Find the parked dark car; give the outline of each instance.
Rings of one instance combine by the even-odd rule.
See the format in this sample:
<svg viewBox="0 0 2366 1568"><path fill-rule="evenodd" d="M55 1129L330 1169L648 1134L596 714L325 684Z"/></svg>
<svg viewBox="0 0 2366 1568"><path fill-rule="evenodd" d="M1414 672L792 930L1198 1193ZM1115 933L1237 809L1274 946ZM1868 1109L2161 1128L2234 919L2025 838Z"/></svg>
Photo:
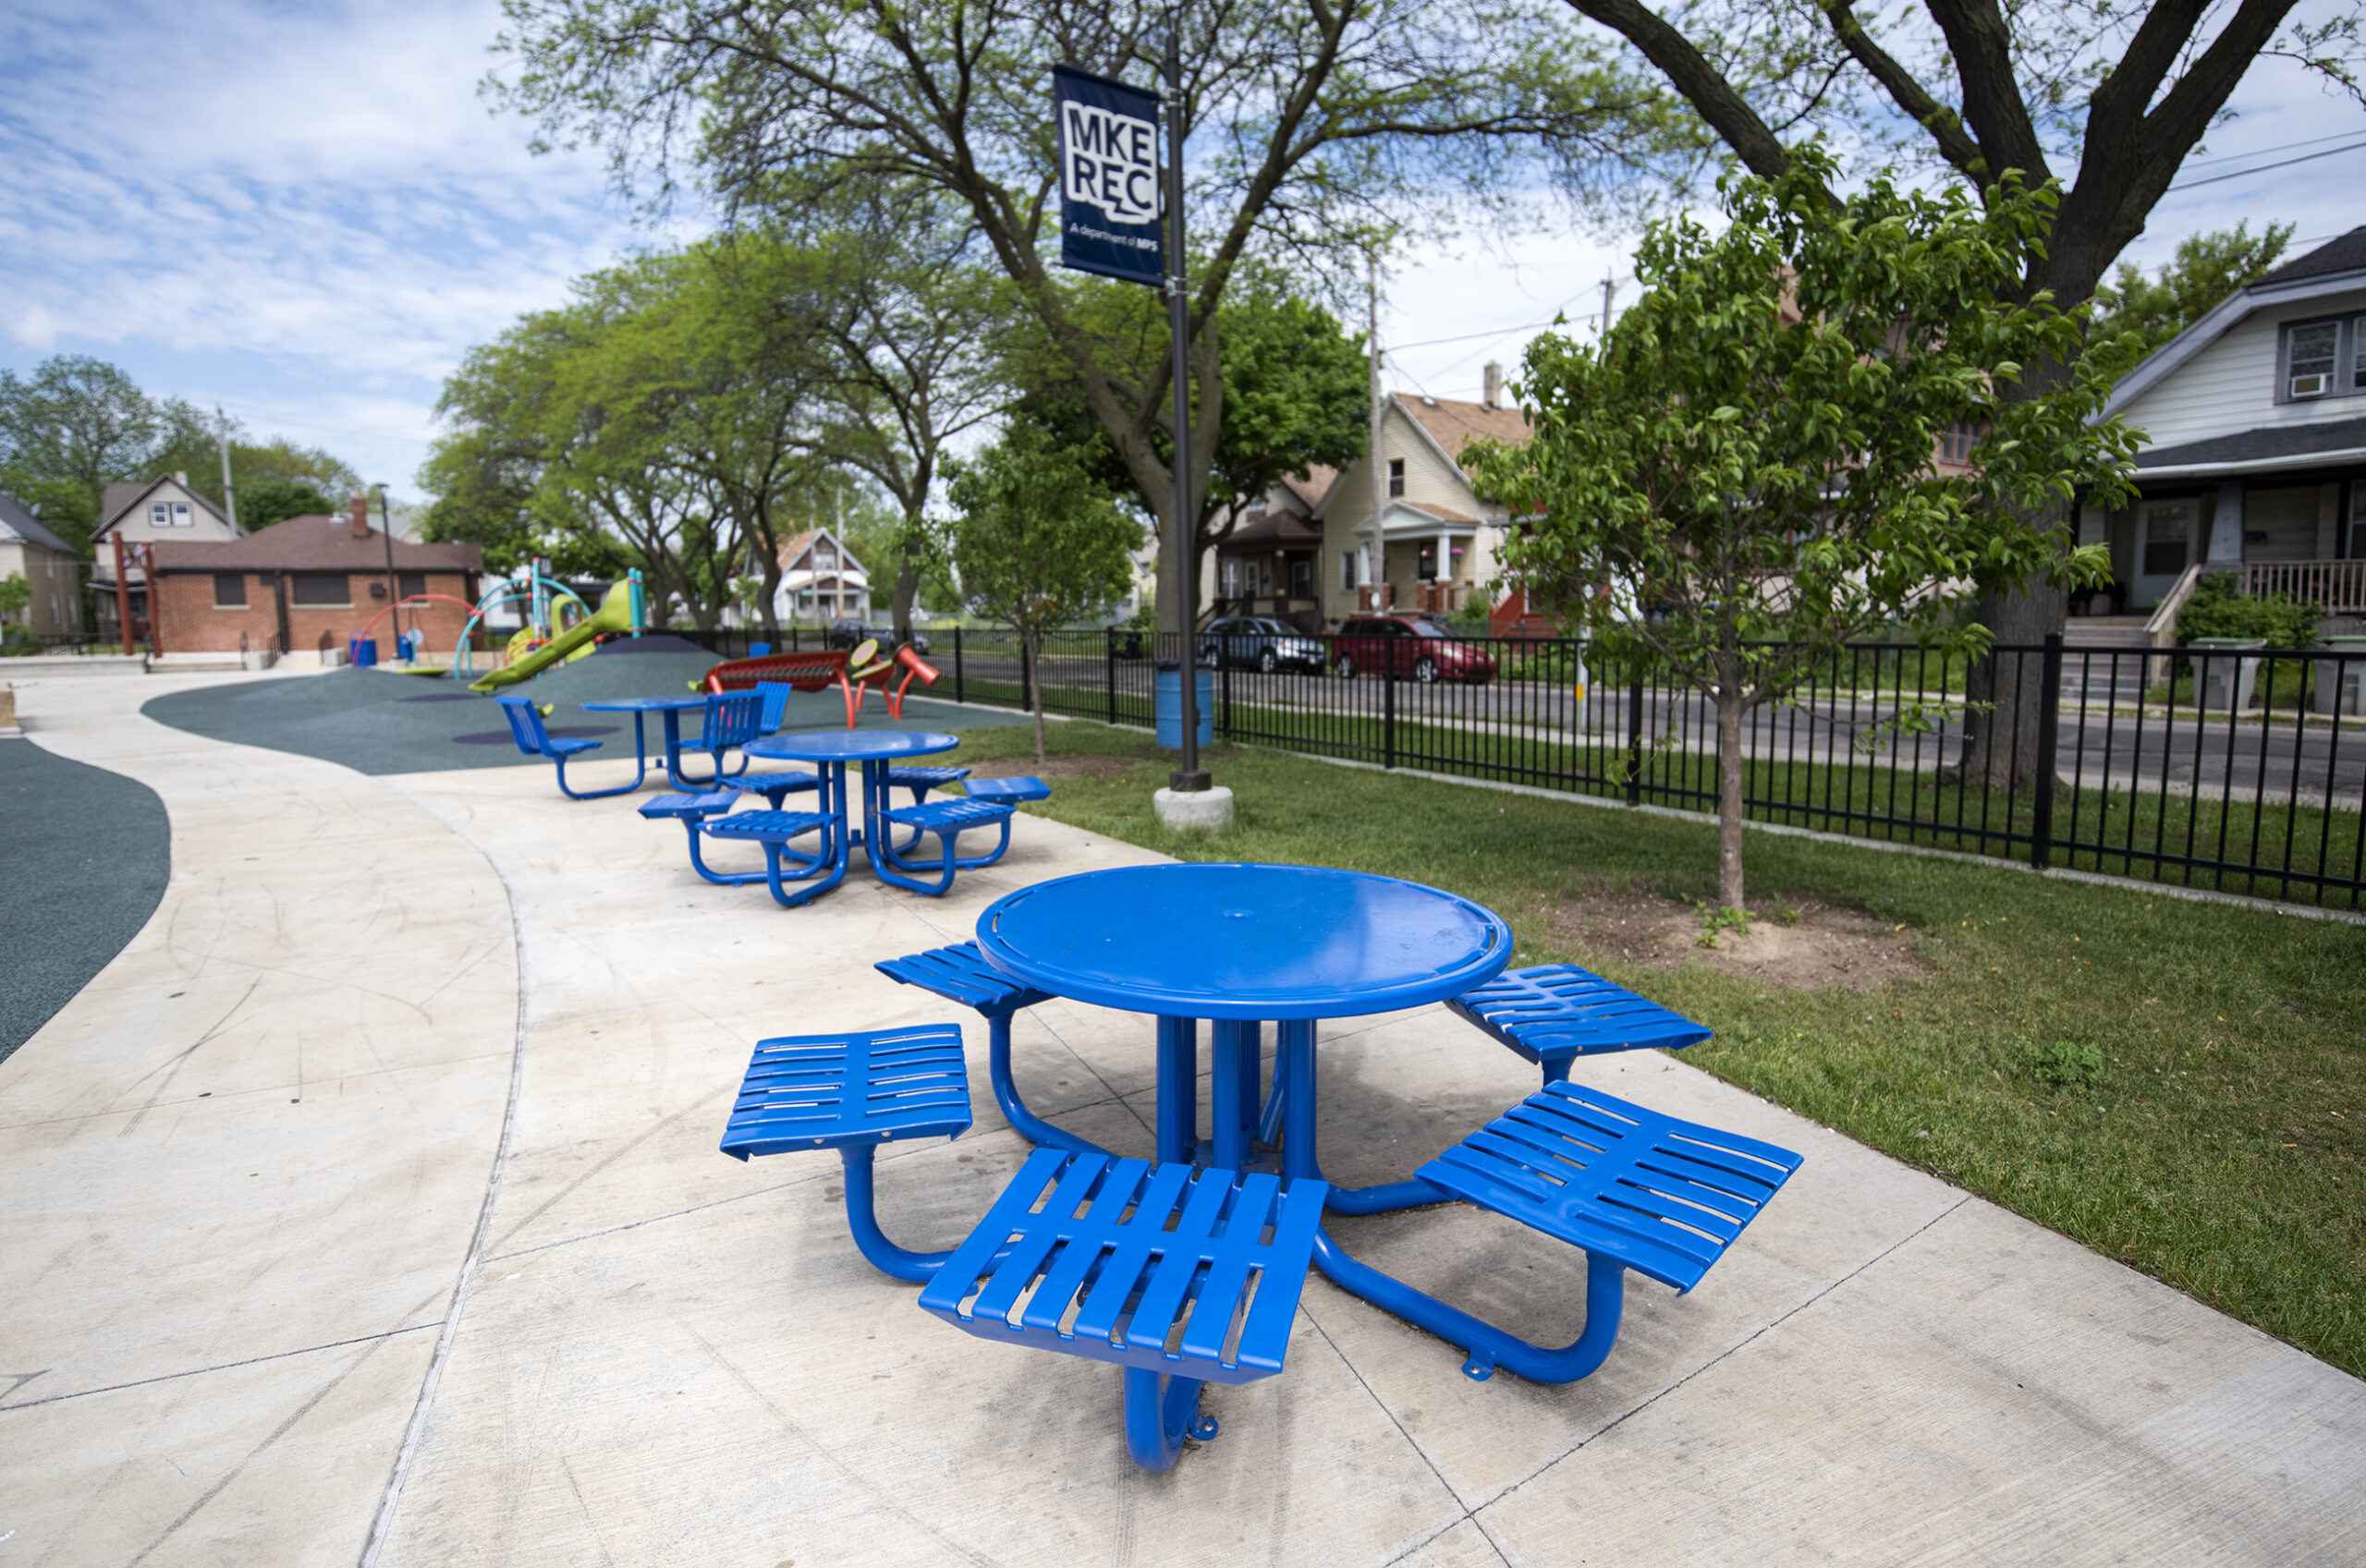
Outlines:
<svg viewBox="0 0 2366 1568"><path fill-rule="evenodd" d="M1394 679L1409 678L1427 685L1445 680L1484 685L1497 675L1496 661L1482 649L1458 639L1436 619L1419 615L1352 616L1342 625L1335 639L1333 666L1337 676L1350 679L1365 672Z"/></svg>
<svg viewBox="0 0 2366 1568"><path fill-rule="evenodd" d="M842 620L832 623L825 635L825 648L852 650L867 639L877 642L883 650L891 650L898 645L892 627L879 626L857 620ZM923 657L930 653L928 638L915 630L910 644L916 653Z"/></svg>
<svg viewBox="0 0 2366 1568"><path fill-rule="evenodd" d="M1201 664L1253 668L1268 674L1287 667L1320 674L1326 661L1323 641L1274 618L1244 616L1218 619L1202 631L1200 649Z"/></svg>

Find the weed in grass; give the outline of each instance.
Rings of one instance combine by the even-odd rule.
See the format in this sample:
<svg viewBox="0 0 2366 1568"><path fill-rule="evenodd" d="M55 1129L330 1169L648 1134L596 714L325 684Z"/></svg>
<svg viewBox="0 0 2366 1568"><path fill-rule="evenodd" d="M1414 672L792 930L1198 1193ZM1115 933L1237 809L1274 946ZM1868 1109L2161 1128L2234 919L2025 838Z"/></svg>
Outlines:
<svg viewBox="0 0 2366 1568"><path fill-rule="evenodd" d="M1700 916L1701 930L1695 942L1700 948L1718 949L1720 936L1727 930L1745 938L1750 932L1750 913L1745 908L1718 908L1703 900L1695 904Z"/></svg>
<svg viewBox="0 0 2366 1568"><path fill-rule="evenodd" d="M2060 1087L2079 1087L2092 1082L2101 1075L2104 1064L2102 1051L2092 1044L2055 1041L2035 1053L2031 1071L2039 1082Z"/></svg>

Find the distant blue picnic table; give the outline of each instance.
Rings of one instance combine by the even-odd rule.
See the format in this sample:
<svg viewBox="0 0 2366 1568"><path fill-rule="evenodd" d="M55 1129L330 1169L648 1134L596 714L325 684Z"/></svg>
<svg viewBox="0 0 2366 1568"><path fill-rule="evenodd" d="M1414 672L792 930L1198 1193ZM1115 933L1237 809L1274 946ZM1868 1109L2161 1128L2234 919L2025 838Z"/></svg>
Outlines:
<svg viewBox="0 0 2366 1568"><path fill-rule="evenodd" d="M692 792L713 788L716 781L712 778L701 780L687 777L680 769L680 754L684 744L679 718L684 711L704 711L708 698L702 693L604 699L583 702L578 705L586 711L630 712L634 718L637 756L645 756L644 715L655 711L663 716L665 768L669 778L678 790Z"/></svg>
<svg viewBox="0 0 2366 1568"><path fill-rule="evenodd" d="M927 894L942 893L950 886L956 870L992 865L1007 849L1011 807L957 798L895 808L888 792L898 781L897 761L954 749L959 737L945 733L873 730L833 730L758 736L742 748L750 759L811 762L823 774L823 797L847 811L847 765L855 761L861 766L860 827L849 826L848 842L864 848L875 876L892 884ZM1001 838L991 854L959 857L956 847L960 832L999 827ZM929 866L913 858L910 851L924 833L936 833L943 848L938 866ZM899 847L893 840L897 826L912 830L911 839Z"/></svg>

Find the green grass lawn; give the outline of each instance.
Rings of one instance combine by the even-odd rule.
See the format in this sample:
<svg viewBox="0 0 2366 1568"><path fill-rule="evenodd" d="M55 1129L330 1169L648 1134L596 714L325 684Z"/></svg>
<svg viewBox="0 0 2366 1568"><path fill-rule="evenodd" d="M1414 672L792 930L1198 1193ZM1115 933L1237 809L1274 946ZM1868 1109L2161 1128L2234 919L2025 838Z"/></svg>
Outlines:
<svg viewBox="0 0 2366 1568"><path fill-rule="evenodd" d="M1219 748L1210 766L1238 795L1238 827L1215 841L1166 833L1151 815L1150 796L1172 764L1139 734L1073 722L1050 728L1055 749L1124 759L1122 778L1061 777L1038 812L1187 859L1243 858L1338 866L1419 880L1480 899L1513 922L1520 962L1581 962L1718 1029L1717 1039L1684 1053L1689 1062L2047 1225L2360 1376L2366 1363L2366 929L2028 876L2015 871L1758 833L1749 839L1750 903L1769 908L1817 899L1908 928L1936 973L1928 982L1875 992L1787 991L1691 965L1669 972L1632 969L1555 941L1545 917L1566 896L1635 890L1689 902L1714 894L1713 826L1329 764L1262 749ZM1032 753L1028 730L970 731L958 761ZM2040 1075L2042 1058L2076 1064L2084 1046L2100 1065L2088 1081L2063 1084Z"/></svg>

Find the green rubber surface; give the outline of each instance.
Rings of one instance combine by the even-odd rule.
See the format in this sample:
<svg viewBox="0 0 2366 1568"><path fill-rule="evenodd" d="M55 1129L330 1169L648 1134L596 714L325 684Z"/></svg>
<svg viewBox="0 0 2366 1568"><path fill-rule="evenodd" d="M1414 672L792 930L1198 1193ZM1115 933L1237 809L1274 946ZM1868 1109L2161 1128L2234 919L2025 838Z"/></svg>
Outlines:
<svg viewBox="0 0 2366 1568"><path fill-rule="evenodd" d="M5 1061L118 954L155 910L170 874L170 830L162 800L145 785L124 776L54 755L24 738L0 739L0 1049Z"/></svg>
<svg viewBox="0 0 2366 1568"><path fill-rule="evenodd" d="M552 765L517 750L494 696L470 693L460 682L369 669L345 668L312 676L231 683L158 696L141 707L143 714L160 723L213 739L310 756L375 776L473 768ZM554 735L594 738L603 744L588 760L629 757L633 743L632 714L578 711L583 701L688 693L719 660L676 638L616 641L502 692L554 708L545 722ZM909 698L901 722L888 720L876 693L867 702L859 728L960 730L1027 722L1019 716ZM842 696L833 687L791 698L782 728L792 731L844 728ZM662 756L663 716L651 713L644 721L652 761ZM683 723L686 735L697 733L694 715Z"/></svg>

